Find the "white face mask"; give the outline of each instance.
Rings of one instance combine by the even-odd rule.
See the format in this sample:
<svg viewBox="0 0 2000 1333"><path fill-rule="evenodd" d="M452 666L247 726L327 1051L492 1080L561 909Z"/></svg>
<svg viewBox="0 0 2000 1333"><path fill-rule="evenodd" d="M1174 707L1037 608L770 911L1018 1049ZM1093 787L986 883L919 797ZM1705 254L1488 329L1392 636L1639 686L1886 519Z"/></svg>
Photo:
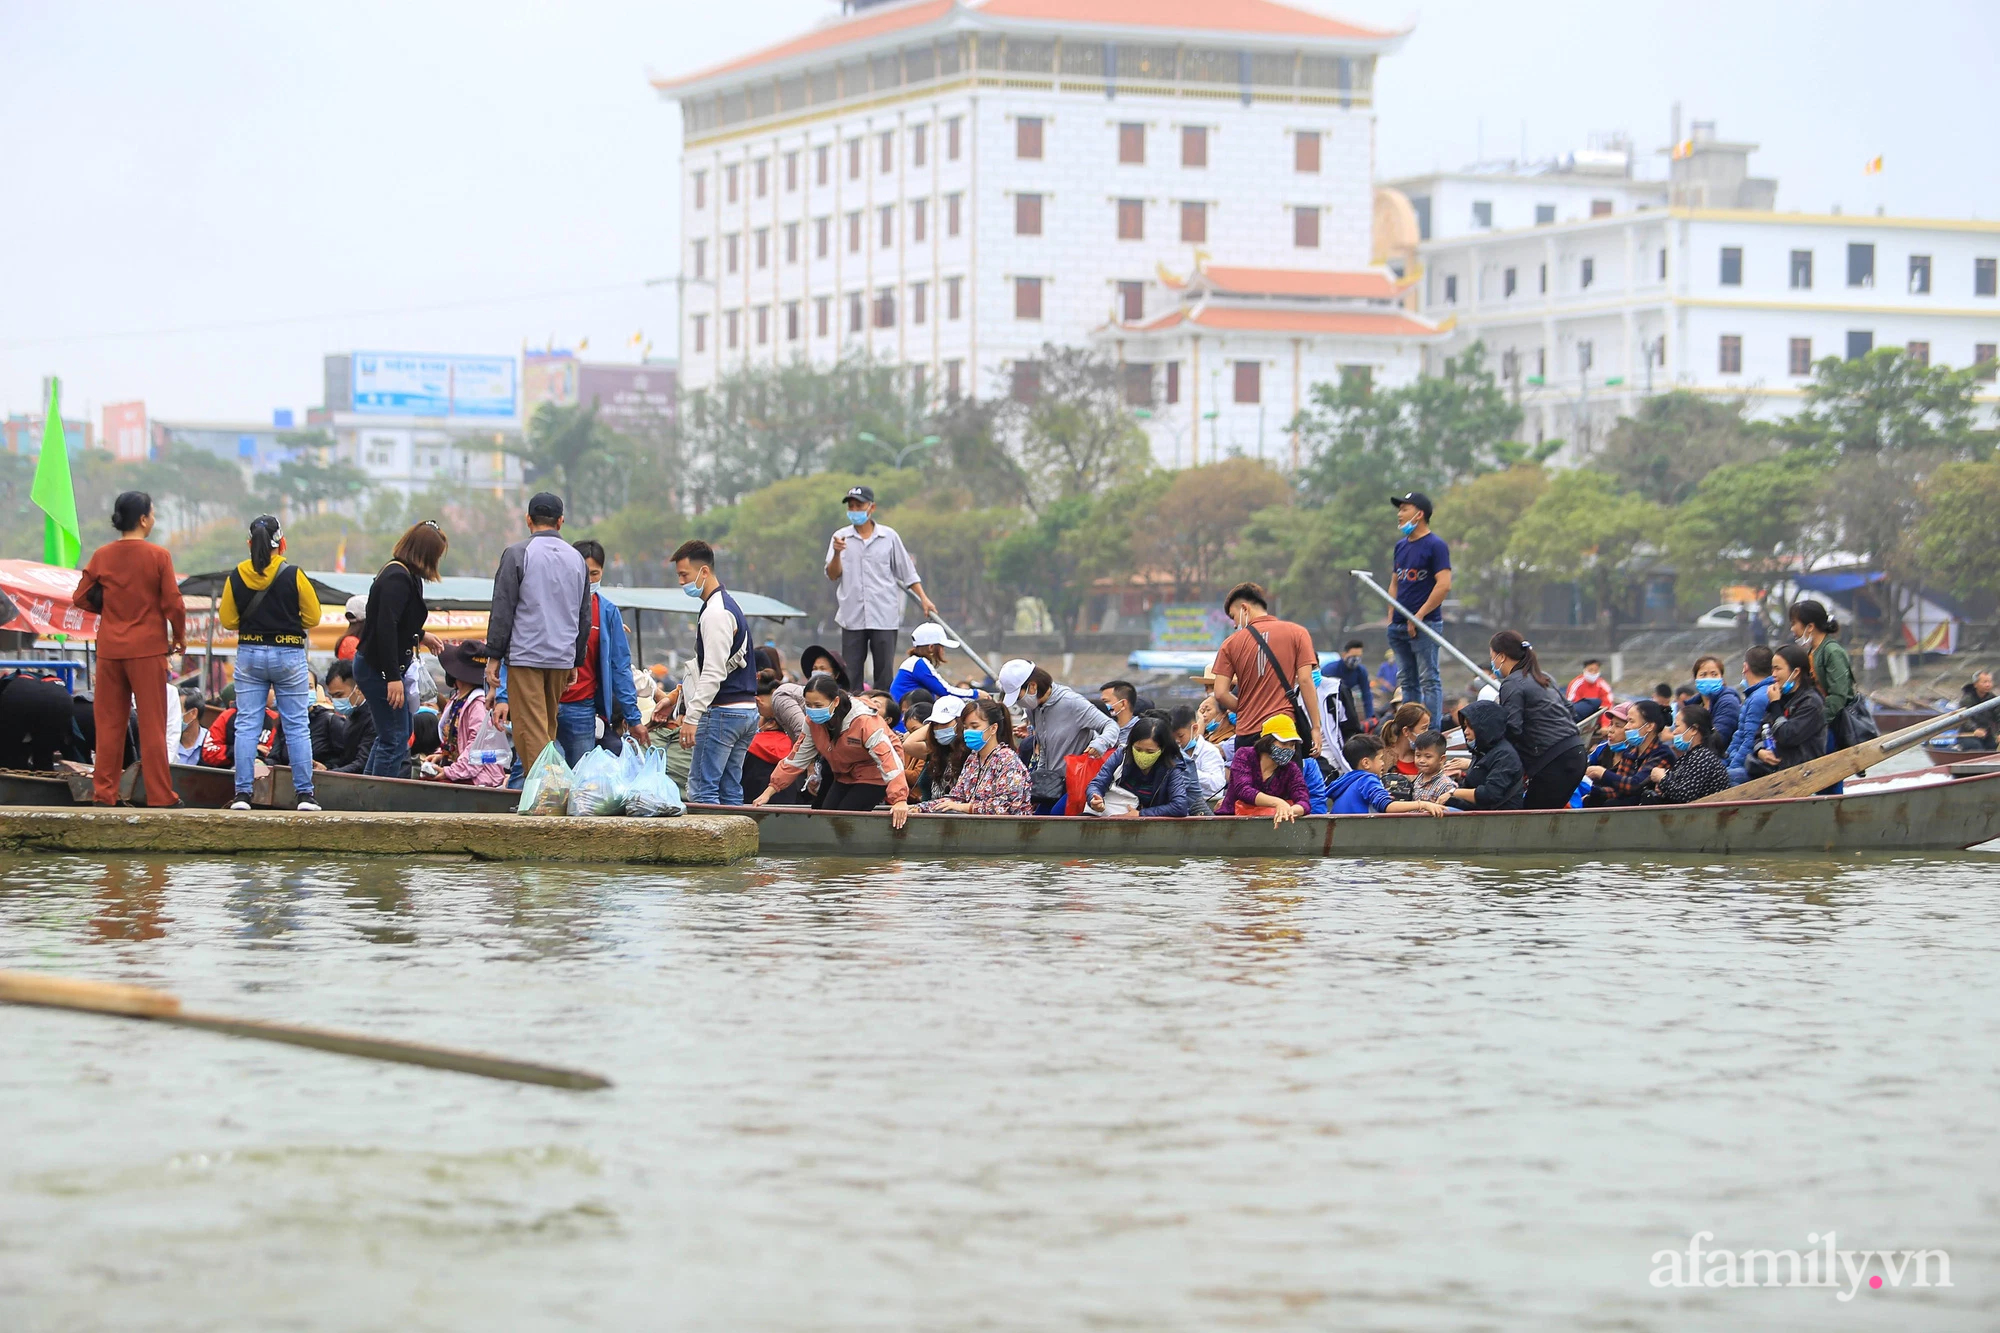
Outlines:
<svg viewBox="0 0 2000 1333"><path fill-rule="evenodd" d="M1587 670L1583 673L1583 677L1586 681L1594 683L1600 679L1600 672L1595 670Z"/></svg>
<svg viewBox="0 0 2000 1333"><path fill-rule="evenodd" d="M601 586L601 581L594 580L588 583L588 591L593 595L597 594Z"/></svg>

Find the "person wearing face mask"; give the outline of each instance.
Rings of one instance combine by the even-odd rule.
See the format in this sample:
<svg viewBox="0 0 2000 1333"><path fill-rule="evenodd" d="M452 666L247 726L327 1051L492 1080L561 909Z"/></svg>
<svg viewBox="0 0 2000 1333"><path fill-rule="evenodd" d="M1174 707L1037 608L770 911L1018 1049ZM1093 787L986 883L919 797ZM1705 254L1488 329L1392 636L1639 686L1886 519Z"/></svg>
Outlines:
<svg viewBox="0 0 2000 1333"><path fill-rule="evenodd" d="M1015 750L1009 710L997 700L986 698L971 702L955 720L959 724L952 744L958 769L946 794L923 802L917 809L932 813L1023 816L1033 813L1032 783L1029 771Z"/></svg>
<svg viewBox="0 0 2000 1333"><path fill-rule="evenodd" d="M700 539L690 539L674 551L673 562L683 591L700 603L695 648L696 671L687 679L679 735L680 747L691 752L689 800L700 803L743 804L742 771L761 717L757 705L757 679L747 618L715 574L713 549Z"/></svg>
<svg viewBox="0 0 2000 1333"><path fill-rule="evenodd" d="M1601 673L1602 660L1591 658L1584 661L1581 673L1569 683L1565 695L1573 716L1579 722L1608 707L1615 701L1612 689Z"/></svg>
<svg viewBox="0 0 2000 1333"><path fill-rule="evenodd" d="M1239 744L1231 764L1228 784L1217 812L1223 815L1254 816L1270 815L1277 826L1310 813L1310 795L1300 762L1304 755L1303 742L1294 721L1282 712L1266 720L1254 744Z"/></svg>
<svg viewBox="0 0 2000 1333"><path fill-rule="evenodd" d="M995 680L1004 703L1011 708L1018 702L1034 728L1035 748L1030 772L1035 814L1059 813L1067 807L1067 760L1074 755L1105 755L1117 745L1118 723L1070 687L1055 683L1046 670L1022 658L1004 662Z"/></svg>
<svg viewBox="0 0 2000 1333"><path fill-rule="evenodd" d="M1741 682L1741 704L1735 731L1724 753L1725 767L1734 785L1748 781L1748 766L1760 740L1769 707L1769 694L1766 687L1773 671L1773 652L1768 646L1754 645L1745 652Z"/></svg>
<svg viewBox="0 0 2000 1333"><path fill-rule="evenodd" d="M1193 773L1195 795L1201 808L1191 812L1198 814L1212 813L1228 783L1227 763L1220 749L1203 735L1200 713L1194 706L1178 705L1169 716L1174 740Z"/></svg>
<svg viewBox="0 0 2000 1333"><path fill-rule="evenodd" d="M1213 663L1217 701L1235 714L1235 733L1240 743L1262 735L1263 724L1273 716L1288 716L1306 741L1305 754L1320 753L1319 708L1313 703L1320 663L1306 627L1276 618L1269 610L1269 597L1259 584L1247 582L1236 585L1224 598L1224 611L1238 627L1223 642Z"/></svg>
<svg viewBox="0 0 2000 1333"><path fill-rule="evenodd" d="M330 707L343 724L338 745L325 761L329 771L360 774L366 772L375 742L374 712L368 707L355 683L353 659L336 660L327 669L323 683Z"/></svg>
<svg viewBox="0 0 2000 1333"><path fill-rule="evenodd" d="M1125 680L1116 680L1100 686L1100 702L1104 711L1118 725L1118 744L1123 747L1139 712L1139 697L1135 686Z"/></svg>
<svg viewBox="0 0 2000 1333"><path fill-rule="evenodd" d="M1344 645L1341 657L1335 667L1331 679L1339 699L1343 716L1338 724L1343 740L1369 729L1375 717L1374 701L1369 672L1365 663L1365 644L1359 640L1350 640Z"/></svg>
<svg viewBox="0 0 2000 1333"><path fill-rule="evenodd" d="M887 724L826 674L813 676L802 689L809 732L773 771L769 785L751 804L767 805L824 757L830 773L814 803L814 809L859 812L871 811L885 803L891 808L893 829L904 828L910 808L908 783L899 744ZM963 737L959 740L970 750L975 747Z"/></svg>
<svg viewBox="0 0 2000 1333"><path fill-rule="evenodd" d="M1773 678L1766 687L1768 733L1766 743L1754 752L1746 772L1751 779L1820 758L1827 752L1826 704L1813 674L1810 652L1802 644L1783 645L1772 657Z"/></svg>
<svg viewBox="0 0 2000 1333"><path fill-rule="evenodd" d="M1665 709L1656 701L1650 699L1615 706L1604 713L1603 725L1606 741L1599 751L1605 762L1589 764L1585 772L1594 785L1583 803L1590 808L1638 804L1652 780L1653 769L1671 767L1674 754L1663 738L1670 723Z"/></svg>
<svg viewBox="0 0 2000 1333"><path fill-rule="evenodd" d="M1724 664L1720 656L1704 655L1695 662L1693 684L1700 703L1712 718L1712 734L1717 754L1726 754L1734 738L1742 715L1743 701L1726 681Z"/></svg>
<svg viewBox="0 0 2000 1333"><path fill-rule="evenodd" d="M1410 625L1408 616L1439 629L1443 624L1442 606L1452 587L1452 572L1448 545L1429 528L1434 506L1427 495L1415 491L1389 498L1397 511L1398 538L1394 551L1394 570L1389 590L1404 612L1392 611L1387 626L1388 643L1399 659L1403 698L1423 703L1433 718L1444 716L1438 644Z"/></svg>
<svg viewBox="0 0 2000 1333"><path fill-rule="evenodd" d="M1191 766L1174 738L1171 722L1149 714L1133 721L1124 746L1113 754L1089 785L1086 806L1089 813L1114 817L1153 817L1182 818L1205 811Z"/></svg>
<svg viewBox="0 0 2000 1333"><path fill-rule="evenodd" d="M1710 712L1703 704L1691 702L1682 706L1669 737L1669 746L1676 756L1670 768L1656 767L1650 775L1654 785L1644 798L1648 803L1685 804L1727 790L1732 784L1727 768L1717 748L1718 742Z"/></svg>
<svg viewBox="0 0 2000 1333"><path fill-rule="evenodd" d="M1586 755L1571 707L1541 668L1532 645L1516 631L1503 630L1490 637L1490 664L1501 681L1497 703L1504 713L1506 737L1518 755L1526 785L1523 809L1563 809L1585 773Z"/></svg>
<svg viewBox="0 0 2000 1333"><path fill-rule="evenodd" d="M1511 721L1502 702L1479 700L1465 706L1457 720L1469 739L1474 760L1461 776L1449 802L1454 808L1477 810L1521 809L1532 784L1525 776L1524 758L1510 738ZM1570 788L1563 793L1564 802L1582 775L1579 770L1570 779ZM1575 737L1574 723L1568 723L1568 730ZM1578 761L1582 758L1579 741Z"/></svg>
<svg viewBox="0 0 2000 1333"><path fill-rule="evenodd" d="M578 668L578 679L562 694L558 712L558 737L572 765L597 744L598 721L603 721L604 747L617 754L621 749L620 730L627 732L635 744L646 745L632 678L629 640L619 606L600 586L608 562L604 546L593 539L584 539L571 543L585 561L591 598L592 630L584 664Z"/></svg>
<svg viewBox="0 0 2000 1333"><path fill-rule="evenodd" d="M904 741L905 763L916 770L915 789L920 800L932 800L947 796L955 784L967 752L957 742L961 717L967 709L968 701L955 695L949 695L936 701L924 723L909 730Z"/></svg>
<svg viewBox="0 0 2000 1333"><path fill-rule="evenodd" d="M1810 676L1823 695L1829 729L1827 751L1848 748L1864 737L1856 734L1852 707L1858 699L1852 662L1844 646L1836 640L1841 626L1818 600L1804 600L1791 605L1789 614L1794 640L1810 654Z"/></svg>
<svg viewBox="0 0 2000 1333"><path fill-rule="evenodd" d="M875 492L867 485L855 485L844 497L848 523L830 537L823 572L837 587L836 622L842 629L842 652L855 687L871 682L866 664L872 656L874 688L889 691L897 666L894 654L902 620L904 589L915 596L926 617L934 617L937 609L925 593L918 572L900 536L891 527L877 522Z"/></svg>

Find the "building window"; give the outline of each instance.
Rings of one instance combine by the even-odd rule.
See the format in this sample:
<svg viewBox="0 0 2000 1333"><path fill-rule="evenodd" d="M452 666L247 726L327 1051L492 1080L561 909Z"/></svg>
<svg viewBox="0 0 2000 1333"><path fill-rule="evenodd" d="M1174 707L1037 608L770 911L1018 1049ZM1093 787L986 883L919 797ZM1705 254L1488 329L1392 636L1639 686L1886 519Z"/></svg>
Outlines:
<svg viewBox="0 0 2000 1333"><path fill-rule="evenodd" d="M760 270L768 268L768 228L759 228L754 231L755 253L755 267Z"/></svg>
<svg viewBox="0 0 2000 1333"><path fill-rule="evenodd" d="M1846 359L1852 361L1864 358L1873 350L1873 331L1849 331L1846 335Z"/></svg>
<svg viewBox="0 0 2000 1333"><path fill-rule="evenodd" d="M1125 322L1137 322L1143 318L1145 284L1141 281L1119 281L1116 286L1120 319Z"/></svg>
<svg viewBox="0 0 2000 1333"><path fill-rule="evenodd" d="M693 274L697 278L702 278L706 276L706 239L695 239L692 243Z"/></svg>
<svg viewBox="0 0 2000 1333"><path fill-rule="evenodd" d="M1788 372L1793 376L1805 376L1811 374L1812 360L1812 344L1810 338L1791 338L1789 344Z"/></svg>
<svg viewBox="0 0 2000 1333"><path fill-rule="evenodd" d="M1515 295L1517 287L1517 272L1515 268L1509 267L1503 271L1503 296L1509 298Z"/></svg>
<svg viewBox="0 0 2000 1333"><path fill-rule="evenodd" d="M847 141L848 159L848 179L857 180L861 177L862 141L857 137Z"/></svg>
<svg viewBox="0 0 2000 1333"><path fill-rule="evenodd" d="M1180 398L1180 362L1171 360L1165 366L1165 387L1164 400L1169 405L1179 404Z"/></svg>
<svg viewBox="0 0 2000 1333"><path fill-rule="evenodd" d="M830 243L830 217L823 216L814 220L815 234L815 253L818 258L828 258Z"/></svg>
<svg viewBox="0 0 2000 1333"><path fill-rule="evenodd" d="M1016 402L1033 403L1039 395L1040 380L1039 363L1022 359L1011 364L1011 396Z"/></svg>
<svg viewBox="0 0 2000 1333"><path fill-rule="evenodd" d="M739 340L739 311L731 310L724 313L725 336L725 346L732 350L738 346Z"/></svg>
<svg viewBox="0 0 2000 1333"><path fill-rule="evenodd" d="M738 195L739 168L737 164L728 164L725 169L726 202L733 203L737 201Z"/></svg>
<svg viewBox="0 0 2000 1333"><path fill-rule="evenodd" d="M830 144L820 144L815 147L815 181L818 186L825 186L829 183L830 169Z"/></svg>
<svg viewBox="0 0 2000 1333"><path fill-rule="evenodd" d="M848 241L847 248L850 253L858 253L862 247L862 215L858 210L848 213L847 218Z"/></svg>
<svg viewBox="0 0 2000 1333"><path fill-rule="evenodd" d="M1906 342L1905 351L1906 357L1920 366L1928 367L1930 363L1930 345L1928 341L1911 340Z"/></svg>
<svg viewBox="0 0 2000 1333"><path fill-rule="evenodd" d="M1456 275L1445 275L1444 280L1444 299L1446 304L1455 304L1457 300L1458 281Z"/></svg>
<svg viewBox="0 0 2000 1333"><path fill-rule="evenodd" d="M756 341L759 346L767 345L769 341L769 307L760 305L754 309L755 321Z"/></svg>
<svg viewBox="0 0 2000 1333"><path fill-rule="evenodd" d="M1974 293L1977 296L1991 297L1996 295L1996 258L1975 258L1975 272Z"/></svg>
<svg viewBox="0 0 2000 1333"><path fill-rule="evenodd" d="M1996 369L2000 367L2000 362L1996 362L1996 353L2000 353L2000 345L1990 344L1974 344L1974 367L1976 379L1982 382L1994 382L1996 378Z"/></svg>
<svg viewBox="0 0 2000 1333"><path fill-rule="evenodd" d="M1119 199L1117 203L1117 237L1122 240L1142 240L1144 235L1144 210L1143 201L1138 199Z"/></svg>
<svg viewBox="0 0 2000 1333"><path fill-rule="evenodd" d="M1320 221L1319 208L1300 206L1293 209L1295 248L1317 248L1319 244Z"/></svg>
<svg viewBox="0 0 2000 1333"><path fill-rule="evenodd" d="M1665 282L1668 272L1668 253L1666 247L1661 247L1658 252L1657 272L1658 280Z"/></svg>
<svg viewBox="0 0 2000 1333"><path fill-rule="evenodd" d="M894 247L894 225L895 209L894 205L883 205L878 209L879 225L879 243L881 248L888 249Z"/></svg>
<svg viewBox="0 0 2000 1333"><path fill-rule="evenodd" d="M1015 318L1025 320L1039 320L1042 316L1042 279L1038 277L1018 277L1014 279L1015 295Z"/></svg>
<svg viewBox="0 0 2000 1333"><path fill-rule="evenodd" d="M1042 198L1041 194L1023 193L1015 196L1016 211L1015 226L1017 236L1038 236L1042 234Z"/></svg>
<svg viewBox="0 0 2000 1333"><path fill-rule="evenodd" d="M865 317L865 305L862 292L856 291L848 294L848 330L850 334L863 332Z"/></svg>
<svg viewBox="0 0 2000 1333"><path fill-rule="evenodd" d="M1927 255L1911 255L1909 259L1909 273L1908 277L1910 294L1928 294L1931 290L1931 258Z"/></svg>
<svg viewBox="0 0 2000 1333"><path fill-rule="evenodd" d="M1577 344L1577 359L1579 374L1587 374L1594 364L1594 346L1592 340L1579 340Z"/></svg>
<svg viewBox="0 0 2000 1333"><path fill-rule="evenodd" d="M1594 283L1594 258L1586 257L1581 260L1580 267L1580 288L1587 289Z"/></svg>
<svg viewBox="0 0 2000 1333"><path fill-rule="evenodd" d="M1205 243L1207 239L1206 214L1206 204L1199 202L1183 202L1180 206L1180 240L1185 243Z"/></svg>
<svg viewBox="0 0 2000 1333"><path fill-rule="evenodd" d="M796 264L799 260L799 224L795 222L790 222L785 225L785 263L790 264Z"/></svg>
<svg viewBox="0 0 2000 1333"><path fill-rule="evenodd" d="M706 315L697 314L692 317L694 349L697 353L705 352L706 338Z"/></svg>
<svg viewBox="0 0 2000 1333"><path fill-rule="evenodd" d="M1181 166L1206 168L1208 164L1208 129L1202 126L1183 126L1181 134Z"/></svg>
<svg viewBox="0 0 2000 1333"><path fill-rule="evenodd" d="M1546 347L1541 347L1536 350L1536 379L1546 381Z"/></svg>
<svg viewBox="0 0 2000 1333"><path fill-rule="evenodd" d="M1539 265L1538 288L1539 294L1546 295L1548 290L1548 264Z"/></svg>
<svg viewBox="0 0 2000 1333"><path fill-rule="evenodd" d="M1295 135L1295 171L1301 173L1318 173L1321 168L1321 134L1316 131L1297 131Z"/></svg>
<svg viewBox="0 0 2000 1333"><path fill-rule="evenodd" d="M1789 277L1789 286L1795 290L1810 290L1813 283L1813 252L1809 250L1794 250L1790 252Z"/></svg>
<svg viewBox="0 0 2000 1333"><path fill-rule="evenodd" d="M961 377L962 363L958 358L945 361L946 381L946 397L952 399L957 399L961 394Z"/></svg>
<svg viewBox="0 0 2000 1333"><path fill-rule="evenodd" d="M1875 260L1873 244L1851 243L1847 246L1848 287L1870 287L1874 286Z"/></svg>
<svg viewBox="0 0 2000 1333"><path fill-rule="evenodd" d="M1590 207L1590 216L1594 218L1608 216L1613 213L1613 201L1606 199L1592 199Z"/></svg>
<svg viewBox="0 0 2000 1333"><path fill-rule="evenodd" d="M894 169L894 135L892 131L880 133L879 138L879 169L882 174L891 174Z"/></svg>
<svg viewBox="0 0 2000 1333"><path fill-rule="evenodd" d="M946 196L947 212L947 235L954 238L960 234L961 226L961 194L954 193Z"/></svg>
<svg viewBox="0 0 2000 1333"><path fill-rule="evenodd" d="M961 153L961 118L953 117L946 120L947 159L953 161L959 160Z"/></svg>
<svg viewBox="0 0 2000 1333"><path fill-rule="evenodd" d="M910 322L914 325L924 325L927 319L927 284L921 281L912 283L910 289L909 314Z"/></svg>
<svg viewBox="0 0 2000 1333"><path fill-rule="evenodd" d="M1372 393L1373 367L1368 365L1342 365L1340 369L1340 386L1343 394L1365 398Z"/></svg>
<svg viewBox="0 0 2000 1333"><path fill-rule="evenodd" d="M1143 164L1145 160L1145 127L1143 123L1121 123L1118 127L1118 161L1122 164Z"/></svg>
<svg viewBox="0 0 2000 1333"><path fill-rule="evenodd" d="M754 189L755 197L762 198L767 196L768 190L768 159L759 158L754 161Z"/></svg>
<svg viewBox="0 0 2000 1333"><path fill-rule="evenodd" d="M706 170L692 173L693 193L694 198L693 207L698 210L705 207L705 186Z"/></svg>
<svg viewBox="0 0 2000 1333"><path fill-rule="evenodd" d="M739 234L731 233L724 236L725 262L725 272L732 274L736 273L739 268Z"/></svg>
<svg viewBox="0 0 2000 1333"><path fill-rule="evenodd" d="M796 342L801 338L802 330L800 303L796 301L789 301L785 305L786 341Z"/></svg>
<svg viewBox="0 0 2000 1333"><path fill-rule="evenodd" d="M956 321L961 317L961 301L962 279L956 275L946 279L946 291L947 319Z"/></svg>
<svg viewBox="0 0 2000 1333"><path fill-rule="evenodd" d="M1742 286L1742 250L1738 247L1723 247L1720 252L1720 284L1724 286Z"/></svg>
<svg viewBox="0 0 2000 1333"><path fill-rule="evenodd" d="M1016 123L1017 159L1041 159L1043 155L1043 120L1039 117L1019 117Z"/></svg>
<svg viewBox="0 0 2000 1333"><path fill-rule="evenodd" d="M912 168L921 168L926 165L927 126L919 123L911 128L910 160Z"/></svg>
<svg viewBox="0 0 2000 1333"><path fill-rule="evenodd" d="M1136 408L1150 408L1153 404L1153 367L1151 363L1137 362L1127 362L1122 366L1123 394L1125 406Z"/></svg>
<svg viewBox="0 0 2000 1333"><path fill-rule="evenodd" d="M795 192L798 187L798 152L795 150L786 152L784 159L785 167L785 188L787 192Z"/></svg>
<svg viewBox="0 0 2000 1333"><path fill-rule="evenodd" d="M1489 230L1492 226L1492 203L1488 201L1472 201L1472 225L1477 228Z"/></svg>
<svg viewBox="0 0 2000 1333"><path fill-rule="evenodd" d="M830 335L830 310L831 300L829 296L822 295L815 298L815 335L823 338Z"/></svg>
<svg viewBox="0 0 2000 1333"><path fill-rule="evenodd" d="M912 244L921 244L926 240L927 230L927 201L922 199L911 201L910 237Z"/></svg>
<svg viewBox="0 0 2000 1333"><path fill-rule="evenodd" d="M1234 365L1234 401L1238 404L1256 404L1260 402L1261 376L1261 361L1236 361Z"/></svg>
<svg viewBox="0 0 2000 1333"><path fill-rule="evenodd" d="M1536 204L1534 218L1536 225L1553 225L1556 220L1556 206L1552 204Z"/></svg>
<svg viewBox="0 0 2000 1333"><path fill-rule="evenodd" d="M921 364L915 364L910 367L910 382L913 397L920 402L925 400L926 376L926 367Z"/></svg>
<svg viewBox="0 0 2000 1333"><path fill-rule="evenodd" d="M1741 337L1737 335L1721 335L1719 342L1719 371L1723 374L1741 374Z"/></svg>
<svg viewBox="0 0 2000 1333"><path fill-rule="evenodd" d="M896 318L894 288L883 288L878 290L874 304L874 327L881 329L894 328Z"/></svg>

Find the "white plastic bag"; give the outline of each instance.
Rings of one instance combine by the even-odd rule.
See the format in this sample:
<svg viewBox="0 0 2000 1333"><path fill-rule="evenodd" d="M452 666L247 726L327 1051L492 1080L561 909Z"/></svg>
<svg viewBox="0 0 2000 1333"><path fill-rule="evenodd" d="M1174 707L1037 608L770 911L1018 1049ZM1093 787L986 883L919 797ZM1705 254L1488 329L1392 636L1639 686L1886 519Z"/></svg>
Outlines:
<svg viewBox="0 0 2000 1333"><path fill-rule="evenodd" d="M566 812L574 781L574 776L559 746L551 740L525 776L518 813L532 815L558 815Z"/></svg>
<svg viewBox="0 0 2000 1333"><path fill-rule="evenodd" d="M599 747L593 747L577 764L574 771L574 783L569 793L568 813L573 816L617 815L622 807L621 795L618 789L619 759L609 751Z"/></svg>
<svg viewBox="0 0 2000 1333"><path fill-rule="evenodd" d="M640 775L626 795L625 810L626 815L641 817L671 817L685 814L685 805L679 787L667 770L665 750L650 747L642 758Z"/></svg>
<svg viewBox="0 0 2000 1333"><path fill-rule="evenodd" d="M463 752L476 764L508 764L511 756L511 742L505 730L495 724L489 714L482 720L482 724Z"/></svg>

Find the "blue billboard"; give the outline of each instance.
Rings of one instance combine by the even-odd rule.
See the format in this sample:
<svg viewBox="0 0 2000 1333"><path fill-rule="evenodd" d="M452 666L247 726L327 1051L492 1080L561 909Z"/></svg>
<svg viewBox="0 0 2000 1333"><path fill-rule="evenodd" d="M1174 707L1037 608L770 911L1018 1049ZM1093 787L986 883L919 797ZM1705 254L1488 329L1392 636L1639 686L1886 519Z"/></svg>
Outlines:
<svg viewBox="0 0 2000 1333"><path fill-rule="evenodd" d="M360 414L496 420L513 420L518 414L517 365L513 357L464 355L357 352L352 355L352 411Z"/></svg>

